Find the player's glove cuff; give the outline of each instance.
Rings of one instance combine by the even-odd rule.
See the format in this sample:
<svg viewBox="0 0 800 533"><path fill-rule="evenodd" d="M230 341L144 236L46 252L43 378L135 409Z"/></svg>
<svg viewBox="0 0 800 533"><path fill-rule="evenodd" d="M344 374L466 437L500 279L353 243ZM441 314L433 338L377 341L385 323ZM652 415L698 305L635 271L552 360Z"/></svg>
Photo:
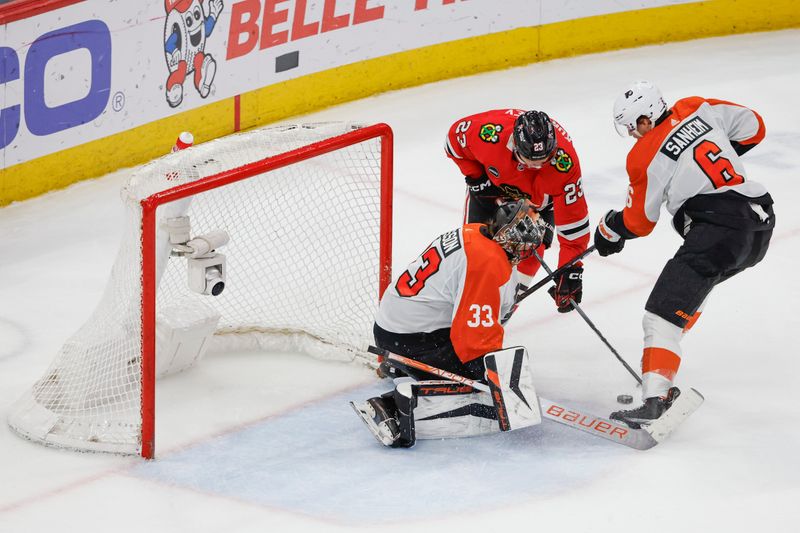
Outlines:
<svg viewBox="0 0 800 533"><path fill-rule="evenodd" d="M621 252L625 243L625 238L612 228L609 223L618 213L611 210L601 219L594 233L594 244L599 254L604 257L613 254Z"/></svg>
<svg viewBox="0 0 800 533"><path fill-rule="evenodd" d="M600 221L597 227L597 230L604 239L610 242L615 243L622 239L621 235L615 231L609 226L608 222L617 212L613 210L609 210Z"/></svg>
<svg viewBox="0 0 800 533"><path fill-rule="evenodd" d="M479 177L473 177L465 176L465 181L471 194L479 195L490 189L494 187L494 185L488 177L485 174Z"/></svg>
<svg viewBox="0 0 800 533"><path fill-rule="evenodd" d="M502 192L485 174L479 177L464 177L468 188L470 197L476 201L485 208L494 210L497 200L503 196Z"/></svg>

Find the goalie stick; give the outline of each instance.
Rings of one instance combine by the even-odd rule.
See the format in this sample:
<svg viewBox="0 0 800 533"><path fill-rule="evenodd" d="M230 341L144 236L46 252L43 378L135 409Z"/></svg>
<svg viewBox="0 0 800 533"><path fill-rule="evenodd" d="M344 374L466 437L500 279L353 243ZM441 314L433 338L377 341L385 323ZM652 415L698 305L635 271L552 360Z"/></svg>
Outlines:
<svg viewBox="0 0 800 533"><path fill-rule="evenodd" d="M566 406L562 403L552 401L539 397L543 417L550 420L584 431L602 438L639 450L647 450L664 441L687 418L703 403L704 397L695 389L689 388L680 394L667 411L659 418L640 429L633 429L624 424L590 414L581 410Z"/></svg>
<svg viewBox="0 0 800 533"><path fill-rule="evenodd" d="M582 410L567 406L561 402L554 402L538 395L543 418L583 431L604 439L638 450L647 450L662 442L687 418L703 403L704 397L695 389L689 388L680 394L669 409L659 418L641 429L633 429L625 425L606 418L596 416ZM402 356L374 346L369 346L369 352L382 356L392 364L415 368L449 380L467 385L476 390L491 393L489 386L484 383Z"/></svg>

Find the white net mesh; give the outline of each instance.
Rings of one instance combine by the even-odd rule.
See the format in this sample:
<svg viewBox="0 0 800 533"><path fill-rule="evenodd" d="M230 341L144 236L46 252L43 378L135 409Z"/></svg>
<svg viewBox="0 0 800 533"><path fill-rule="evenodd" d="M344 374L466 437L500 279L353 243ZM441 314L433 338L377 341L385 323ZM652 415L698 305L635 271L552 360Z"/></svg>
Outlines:
<svg viewBox="0 0 800 533"><path fill-rule="evenodd" d="M190 317L216 313L220 316L213 345L216 349L255 348L300 351L325 359L350 360L366 351L379 295L381 204L381 140L373 139L161 206L157 211L157 317L160 323L177 308ZM65 343L47 372L12 409L8 424L21 435L43 443L84 450L139 453L141 448L141 368L142 346L141 289L141 200L156 193L356 129L352 124L330 123L266 128L213 141L151 162L134 173L122 194L129 213L121 246L102 300L86 324ZM222 228L230 234L230 243L220 250L227 257L227 278L224 292L217 297L200 295L188 289L186 259L170 256L166 219L186 214L191 218L192 237ZM157 360L167 356L159 338Z"/></svg>

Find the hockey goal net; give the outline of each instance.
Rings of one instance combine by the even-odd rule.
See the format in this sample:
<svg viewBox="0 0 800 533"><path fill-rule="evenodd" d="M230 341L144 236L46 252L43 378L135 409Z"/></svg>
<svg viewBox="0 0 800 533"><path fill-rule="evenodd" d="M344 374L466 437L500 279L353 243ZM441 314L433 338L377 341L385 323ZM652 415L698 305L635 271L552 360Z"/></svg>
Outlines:
<svg viewBox="0 0 800 533"><path fill-rule="evenodd" d="M188 367L208 349L260 349L304 352L320 358L352 361L365 355L379 298L391 277L392 133L387 125L360 126L338 122L265 128L212 141L158 159L136 170L121 193L128 213L123 238L104 296L92 316L63 346L42 378L13 406L8 423L19 435L45 444L86 451L100 451L154 456L155 376ZM192 237L222 230L231 237L219 251L226 255L224 289L218 296L200 294L190 283L189 260L178 255L169 227L174 220L190 220Z"/></svg>

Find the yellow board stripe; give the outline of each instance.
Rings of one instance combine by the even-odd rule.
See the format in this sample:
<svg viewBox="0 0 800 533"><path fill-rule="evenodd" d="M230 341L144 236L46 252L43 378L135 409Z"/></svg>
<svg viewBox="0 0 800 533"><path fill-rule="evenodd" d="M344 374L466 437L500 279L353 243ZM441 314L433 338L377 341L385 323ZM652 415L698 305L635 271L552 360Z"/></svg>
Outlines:
<svg viewBox="0 0 800 533"><path fill-rule="evenodd" d="M663 7L591 17L470 38L403 52L329 70L280 83L243 94L240 99L240 129L247 129L387 91L416 86L436 81L558 58L643 45L722 35L800 27L800 13L795 0L774 0L765 5L761 0L710 0L704 2ZM0 206L122 168L137 165L162 155L170 149L180 131L192 131L198 143L235 132L234 99L229 98L98 140L4 169L0 171Z"/></svg>

